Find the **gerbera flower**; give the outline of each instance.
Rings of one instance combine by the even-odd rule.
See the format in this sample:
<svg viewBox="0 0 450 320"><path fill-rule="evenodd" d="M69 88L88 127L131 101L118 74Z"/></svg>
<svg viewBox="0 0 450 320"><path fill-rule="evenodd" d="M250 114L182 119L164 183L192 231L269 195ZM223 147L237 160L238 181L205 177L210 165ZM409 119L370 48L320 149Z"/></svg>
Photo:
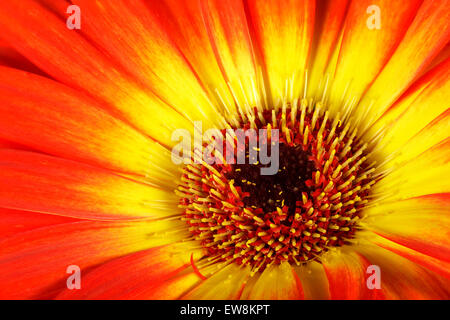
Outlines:
<svg viewBox="0 0 450 320"><path fill-rule="evenodd" d="M107 1L24 0L0 2L1 57L0 76L0 231L0 298L175 299L296 299L449 298L450 261L449 238L450 147L449 132L450 114L449 1L419 0L404 1L222 0ZM196 120L206 129L266 129L272 142L279 143L279 172L275 175L259 175L262 164L198 163L177 165L172 161L173 133L177 128L193 132ZM81 8L81 30L70 30L66 24L68 6L73 3ZM81 289L67 288L68 266L78 266L81 271ZM374 288L367 284L371 265L379 267L382 288ZM279 141L269 133L278 128ZM231 135L231 145L238 141Z"/></svg>

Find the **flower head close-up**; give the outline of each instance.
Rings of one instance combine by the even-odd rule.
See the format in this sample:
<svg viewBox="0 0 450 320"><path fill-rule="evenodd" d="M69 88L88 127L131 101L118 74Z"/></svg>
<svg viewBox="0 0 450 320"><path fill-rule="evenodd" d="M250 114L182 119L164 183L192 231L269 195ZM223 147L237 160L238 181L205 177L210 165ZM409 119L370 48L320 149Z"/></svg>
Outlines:
<svg viewBox="0 0 450 320"><path fill-rule="evenodd" d="M87 299L288 300L450 299L450 0L22 0L0 2L0 299Z"/></svg>

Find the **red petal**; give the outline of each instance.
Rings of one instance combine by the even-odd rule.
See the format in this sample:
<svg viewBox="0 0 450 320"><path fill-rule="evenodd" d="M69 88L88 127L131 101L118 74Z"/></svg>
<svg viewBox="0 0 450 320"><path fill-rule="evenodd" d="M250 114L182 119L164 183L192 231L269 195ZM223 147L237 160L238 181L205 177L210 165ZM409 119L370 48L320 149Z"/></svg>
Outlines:
<svg viewBox="0 0 450 320"><path fill-rule="evenodd" d="M8 66L27 71L40 74L43 74L43 72L29 61L21 55L15 50L7 44L2 43L0 38L0 65Z"/></svg>
<svg viewBox="0 0 450 320"><path fill-rule="evenodd" d="M369 290L366 284L366 280L368 276L366 272L367 268L370 264L367 260L360 255L352 252L341 252L338 254L329 254L328 257L322 260L323 265L328 278L331 299L348 300L375 299L383 299L383 294L378 290Z"/></svg>
<svg viewBox="0 0 450 320"><path fill-rule="evenodd" d="M348 0L327 0L325 1L318 1L316 9L316 21L317 28L314 32L314 41L315 45L312 51L312 58L310 59L310 63L308 77L307 96L309 97L313 96L316 97L320 93L319 86L322 85L322 91L326 74L326 69L334 51L339 49L338 42L343 29L343 25L350 1ZM334 75L334 68L332 73Z"/></svg>
<svg viewBox="0 0 450 320"><path fill-rule="evenodd" d="M374 122L388 108L428 66L432 61L442 50L450 40L450 12L447 1L441 1L425 0L403 38L390 59L369 89L360 104L367 107L373 101L375 102L371 109L370 115ZM392 0L391 3L401 3ZM361 112L367 112L362 107Z"/></svg>
<svg viewBox="0 0 450 320"><path fill-rule="evenodd" d="M408 3L388 0L360 0L351 2L348 11L344 26L343 37L336 66L336 70L331 93L331 103L341 103L341 98L360 98L368 86L377 76L402 40L410 25L421 3L421 0L408 1ZM381 25L379 29L371 29L368 25L372 12L367 10L376 5L379 9ZM365 112L367 108L362 108L361 112ZM342 96L347 93L347 97Z"/></svg>
<svg viewBox="0 0 450 320"><path fill-rule="evenodd" d="M202 13L213 50L224 77L233 92L236 101L242 109L259 105L260 101L255 95L254 88L258 84L254 53L248 27L243 3L238 0L225 1L217 0L200 0L202 8Z"/></svg>
<svg viewBox="0 0 450 320"><path fill-rule="evenodd" d="M9 236L34 229L47 226L65 223L74 222L78 220L65 217L39 213L16 210L4 208L0 208L0 239L3 239Z"/></svg>
<svg viewBox="0 0 450 320"><path fill-rule="evenodd" d="M449 280L450 280L450 262L433 257L433 253L432 250L426 251L426 254L419 252L424 248L423 243L418 247L420 251L416 251L408 247L412 243L410 242L405 246L397 243L386 238L373 236L373 238L371 238L371 242L377 245L409 260L414 263L423 267Z"/></svg>
<svg viewBox="0 0 450 320"><path fill-rule="evenodd" d="M3 37L19 52L51 76L59 81L89 94L103 102L102 107L123 118L164 144L173 145L170 139L173 130L177 128L193 128L188 120L179 113L156 97L146 85L134 80L121 68L112 62L77 32L67 28L65 21L59 18L46 8L31 0L25 0L20 2L0 1L0 27ZM169 124L166 119L171 119Z"/></svg>
<svg viewBox="0 0 450 320"><path fill-rule="evenodd" d="M246 1L248 7L249 17L262 54L263 63L268 78L273 99L275 104L278 105L288 89L286 86L286 81L291 79L293 88L291 94L296 97L301 95L304 84L304 76L312 41L315 13L315 1L291 0L280 1L276 0L267 0L265 1L253 0Z"/></svg>
<svg viewBox="0 0 450 320"><path fill-rule="evenodd" d="M147 0L145 1L152 14L153 18L158 21L185 57L209 93L210 98L220 93L219 100L223 100L230 112L234 112L235 110L233 99L218 63L207 32L203 18L201 6L199 1L185 0L163 0L159 1ZM221 101L216 101L216 107L223 106Z"/></svg>
<svg viewBox="0 0 450 320"><path fill-rule="evenodd" d="M170 245L168 246L158 247L128 255L111 261L97 268L83 276L81 290L70 290L66 289L56 298L61 299L147 299L154 294L158 287L167 285L170 280L179 276L189 265L189 257L190 251L180 255L180 246L176 245ZM163 295L161 298L166 299Z"/></svg>
<svg viewBox="0 0 450 320"><path fill-rule="evenodd" d="M450 235L450 193L432 194L422 196L384 204L383 203L372 209L368 209L367 214L372 217L370 221L366 227L383 237L401 245L437 259L450 263L450 251L449 247Z"/></svg>
<svg viewBox="0 0 450 320"><path fill-rule="evenodd" d="M145 176L151 169L153 177L158 177L157 181L163 180L168 171L176 172L176 168L171 162L163 161L161 155L170 157L169 151L104 111L94 100L66 86L45 78L8 68L0 67L0 98L3 102L0 107L0 136L31 148L59 156L105 167L111 169ZM159 158L156 164L149 160Z"/></svg>
<svg viewBox="0 0 450 320"><path fill-rule="evenodd" d="M130 223L85 221L83 222L69 223L41 228L13 236L0 242L0 299L46 299L51 298L66 287L66 281L69 276L66 272L68 266L75 265L81 268L82 286L84 276L90 269L117 257L130 253L169 243L176 240L170 237L162 238L148 237L154 232L168 231L167 225L156 222L128 222Z"/></svg>
<svg viewBox="0 0 450 320"><path fill-rule="evenodd" d="M433 272L426 269L408 260L397 254L378 246L367 244L353 247L372 264L380 267L381 292L384 294L386 299L449 299L450 295L450 281Z"/></svg>
<svg viewBox="0 0 450 320"><path fill-rule="evenodd" d="M56 214L80 218L113 220L120 219L155 218L175 214L178 200L172 191L164 191L117 176L108 171L71 161L29 152L4 150L0 150L0 164L1 168L0 183L0 206L5 207Z"/></svg>
<svg viewBox="0 0 450 320"><path fill-rule="evenodd" d="M73 2L82 8L83 24L81 31L99 47L115 61L152 90L154 94L188 118L194 121L198 120L209 121L208 125L219 124L217 110L206 95L204 90L186 60L158 22L158 12L150 12L142 1L135 1L109 0L100 2L88 0L78 0Z"/></svg>

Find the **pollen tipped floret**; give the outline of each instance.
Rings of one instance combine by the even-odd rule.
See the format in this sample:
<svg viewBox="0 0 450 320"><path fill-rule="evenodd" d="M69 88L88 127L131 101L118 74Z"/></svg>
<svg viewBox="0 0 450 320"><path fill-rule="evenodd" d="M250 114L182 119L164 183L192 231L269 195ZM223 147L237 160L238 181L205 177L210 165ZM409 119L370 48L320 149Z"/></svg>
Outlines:
<svg viewBox="0 0 450 320"><path fill-rule="evenodd" d="M371 188L375 182L373 164L367 164L367 145L356 138L356 130L351 130L350 122L341 122L339 115L330 120L328 112L321 113L320 103L313 106L304 99L299 106L293 105L277 111L265 111L243 124L242 128L280 129L279 141L268 141L280 145L280 170L275 176L261 176L258 169L261 164L191 164L184 167L177 193L181 197L180 206L184 212L182 219L186 221L194 239L200 241L211 261L250 265L254 273L263 270L269 265L285 261L298 265L314 260L320 261L320 255L331 247L342 246L353 237L358 228L358 221L361 217L361 208L365 206Z"/></svg>

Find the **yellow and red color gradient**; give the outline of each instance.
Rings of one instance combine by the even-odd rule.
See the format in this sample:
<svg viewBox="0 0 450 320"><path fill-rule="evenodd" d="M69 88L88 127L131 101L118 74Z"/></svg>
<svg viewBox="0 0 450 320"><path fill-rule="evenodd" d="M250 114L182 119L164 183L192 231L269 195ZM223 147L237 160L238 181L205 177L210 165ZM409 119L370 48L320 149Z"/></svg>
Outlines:
<svg viewBox="0 0 450 320"><path fill-rule="evenodd" d="M108 1L24 0L0 2L0 167L0 298L27 299L61 298L118 299L236 299L377 299L448 299L450 295L450 253L448 244L450 225L450 112L449 0L398 1L383 0L333 1L220 0ZM206 279L190 260L200 258L203 252L185 239L187 231L182 221L164 218L179 213L177 196L173 193L180 171L170 160L171 132L178 128L193 129L193 121L200 120L208 127L220 127L239 112L240 105L278 104L286 88L286 79L291 79L292 96L301 96L306 86L308 97L322 93L325 75L329 75L329 112L339 112L343 102L355 101L354 114L366 136L376 135L380 129L389 128L381 143L384 154L396 156L395 166L385 168L389 173L375 188L385 197L375 206L367 206L364 227L354 244L329 252L320 263L314 262L301 266L275 265L250 278L250 269L231 264ZM67 290L65 267L76 264L83 270L82 290ZM73 3L82 8L82 28L78 32L66 28L67 6ZM382 269L382 290L369 290L366 286L366 268L373 263ZM366 7L377 4L381 10L381 30L368 30ZM254 96L255 80L264 78L266 97Z"/></svg>

